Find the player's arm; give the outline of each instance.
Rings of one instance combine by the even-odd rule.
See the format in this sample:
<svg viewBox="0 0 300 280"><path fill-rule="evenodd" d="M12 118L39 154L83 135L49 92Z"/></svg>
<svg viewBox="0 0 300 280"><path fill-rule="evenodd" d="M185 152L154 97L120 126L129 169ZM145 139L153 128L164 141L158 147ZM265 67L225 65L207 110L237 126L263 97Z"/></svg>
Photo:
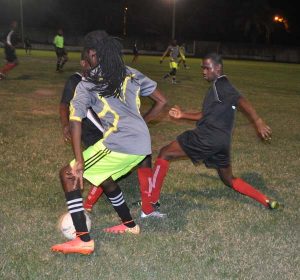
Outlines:
<svg viewBox="0 0 300 280"><path fill-rule="evenodd" d="M65 103L60 103L59 109L60 119L62 127L64 140L66 141L70 141L71 139L71 134L69 124L69 113L70 115L69 109L69 105Z"/></svg>
<svg viewBox="0 0 300 280"><path fill-rule="evenodd" d="M265 140L270 140L271 138L272 131L270 127L264 122L260 116L259 116L254 108L248 100L242 96L239 98L238 105L239 109L243 112L254 125L257 132L260 137Z"/></svg>
<svg viewBox="0 0 300 280"><path fill-rule="evenodd" d="M168 55L169 51L169 46L163 54L160 60L160 63L162 63L165 57Z"/></svg>
<svg viewBox="0 0 300 280"><path fill-rule="evenodd" d="M201 112L186 112L182 111L182 109L178 106L176 105L169 110L169 114L172 118L177 119L185 119L197 121L201 119L203 117L203 113Z"/></svg>
<svg viewBox="0 0 300 280"><path fill-rule="evenodd" d="M74 189L79 185L82 190L83 188L83 177L84 165L84 161L81 149L81 129L82 131L81 121L72 121L71 119L70 123L71 137L72 146L75 158L75 163L73 167L72 168L72 174L75 178L74 185Z"/></svg>
<svg viewBox="0 0 300 280"><path fill-rule="evenodd" d="M154 101L154 103L150 110L144 114L143 119L144 117L145 122L149 123L148 122L156 118L157 116L163 109L167 103L167 101L164 95L157 89L155 89L153 93L148 96L148 97Z"/></svg>

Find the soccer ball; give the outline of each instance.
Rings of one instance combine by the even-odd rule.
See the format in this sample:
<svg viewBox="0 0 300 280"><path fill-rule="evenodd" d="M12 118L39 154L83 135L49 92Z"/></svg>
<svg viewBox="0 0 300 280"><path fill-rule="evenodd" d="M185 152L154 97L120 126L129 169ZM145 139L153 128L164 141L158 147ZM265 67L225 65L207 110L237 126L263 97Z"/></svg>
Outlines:
<svg viewBox="0 0 300 280"><path fill-rule="evenodd" d="M58 228L67 239L72 240L76 238L76 232L75 228L73 224L72 218L69 212L67 212L60 217L58 224ZM91 229L91 220L88 214L85 211L86 222L89 233Z"/></svg>

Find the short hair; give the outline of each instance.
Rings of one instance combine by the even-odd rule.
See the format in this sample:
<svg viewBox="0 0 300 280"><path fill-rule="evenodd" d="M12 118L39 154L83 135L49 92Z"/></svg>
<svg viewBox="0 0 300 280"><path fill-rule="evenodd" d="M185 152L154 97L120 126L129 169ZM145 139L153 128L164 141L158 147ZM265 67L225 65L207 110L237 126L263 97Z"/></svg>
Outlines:
<svg viewBox="0 0 300 280"><path fill-rule="evenodd" d="M223 66L223 63L222 56L216 53L209 53L205 55L203 59L208 59L212 60L214 64L218 64L222 66Z"/></svg>
<svg viewBox="0 0 300 280"><path fill-rule="evenodd" d="M89 33L85 36L84 41L84 53L86 53L90 50L95 50L97 55L98 65L92 69L88 72L87 79L95 85L93 89L97 91L100 96L107 97L113 96L115 97L119 97L121 93L121 88L124 80L126 76L126 67L123 59L122 52L122 46L120 42L114 38L108 35L105 31L101 30L97 30Z"/></svg>

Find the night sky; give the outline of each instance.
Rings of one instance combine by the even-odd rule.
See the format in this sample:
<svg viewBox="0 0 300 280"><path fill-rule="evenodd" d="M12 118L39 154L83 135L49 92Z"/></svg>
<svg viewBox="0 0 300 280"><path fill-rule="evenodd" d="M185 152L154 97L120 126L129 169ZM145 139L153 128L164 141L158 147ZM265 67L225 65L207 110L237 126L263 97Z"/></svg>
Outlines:
<svg viewBox="0 0 300 280"><path fill-rule="evenodd" d="M213 0L176 0L176 39L238 42L267 43L291 45L300 45L300 21L291 0ZM91 30L100 29L105 29L111 34L118 36L123 36L124 7L128 8L126 16L126 36L140 38L170 38L171 34L172 10L172 0L48 0L23 0L24 29L55 30L59 27L63 27L65 33L76 35L83 35ZM0 0L0 30L4 29L12 19L16 19L20 22L20 0ZM276 23L271 20L275 14L279 14L288 20L288 31L282 23ZM270 37L266 38L269 31Z"/></svg>

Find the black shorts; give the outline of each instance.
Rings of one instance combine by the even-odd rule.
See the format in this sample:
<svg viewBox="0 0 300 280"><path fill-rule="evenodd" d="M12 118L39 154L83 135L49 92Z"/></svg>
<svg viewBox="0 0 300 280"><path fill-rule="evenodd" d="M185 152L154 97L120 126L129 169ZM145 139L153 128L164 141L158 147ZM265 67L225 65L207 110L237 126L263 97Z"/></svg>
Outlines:
<svg viewBox="0 0 300 280"><path fill-rule="evenodd" d="M11 63L15 63L17 61L17 57L16 54L15 49L10 47L11 46L5 45L5 55L7 62Z"/></svg>
<svg viewBox="0 0 300 280"><path fill-rule="evenodd" d="M82 136L81 138L83 143L86 148L94 144L103 138L103 134L89 119L85 118L82 122Z"/></svg>
<svg viewBox="0 0 300 280"><path fill-rule="evenodd" d="M195 165L204 162L206 167L218 169L219 168L227 168L230 164L230 146L231 136L221 132L217 131L207 131L204 129L202 130L198 128L186 131L177 137L177 140L183 150Z"/></svg>
<svg viewBox="0 0 300 280"><path fill-rule="evenodd" d="M60 58L64 56L67 56L67 54L64 48L57 48L56 46L56 50L55 48L56 52L57 58Z"/></svg>

